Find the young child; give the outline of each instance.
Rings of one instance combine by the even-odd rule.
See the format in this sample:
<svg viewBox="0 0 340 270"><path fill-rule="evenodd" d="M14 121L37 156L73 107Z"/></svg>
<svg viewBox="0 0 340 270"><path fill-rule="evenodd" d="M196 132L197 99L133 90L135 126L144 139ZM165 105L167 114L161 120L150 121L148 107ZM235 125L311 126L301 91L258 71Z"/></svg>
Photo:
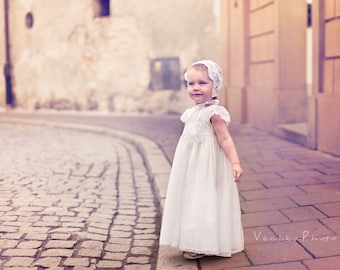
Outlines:
<svg viewBox="0 0 340 270"><path fill-rule="evenodd" d="M227 129L230 118L228 111L218 104L218 95L222 87L222 74L221 69L214 61L204 60L192 64L183 76L187 82L187 91L190 98L197 104L193 107L187 110L181 115L181 120L185 125L176 149L170 175L162 223L160 239L160 245L166 245L178 248L186 259L197 259L209 255L228 257L244 249L244 242L237 182L243 173L240 162L232 137Z"/></svg>

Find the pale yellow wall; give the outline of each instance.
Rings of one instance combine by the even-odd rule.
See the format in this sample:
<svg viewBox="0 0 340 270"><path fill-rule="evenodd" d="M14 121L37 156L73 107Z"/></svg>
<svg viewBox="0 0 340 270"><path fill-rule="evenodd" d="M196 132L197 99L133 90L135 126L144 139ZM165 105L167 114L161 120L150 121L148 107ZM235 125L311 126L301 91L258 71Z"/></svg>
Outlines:
<svg viewBox="0 0 340 270"><path fill-rule="evenodd" d="M277 46L275 36L277 32L276 26L275 7L275 2L269 1L249 1L249 5L245 12L248 19L248 34L246 38L249 42L249 56L248 61L249 77L247 87L247 91L248 121L253 125L268 130L272 130L276 120L276 113L277 103L275 89L277 77L277 70L275 65L276 57L276 50Z"/></svg>
<svg viewBox="0 0 340 270"><path fill-rule="evenodd" d="M228 78L226 85L227 92L226 99L228 105L241 122L247 122L257 127L276 132L277 125L303 122L307 121L306 64L306 3L302 1L288 0L283 1L279 0L252 0L250 1L227 1L222 11L228 18L222 35L226 35L227 39L222 41L225 52L221 54L226 67L230 69L227 74Z"/></svg>
<svg viewBox="0 0 340 270"><path fill-rule="evenodd" d="M318 149L335 154L340 156L340 145L339 141L340 133L340 53L340 39L339 35L340 31L340 20L338 16L340 15L340 0L328 0L315 3L315 7L322 12L319 14L321 27L319 29L321 39L324 41L321 46L315 40L315 47L322 52L321 53L318 59L314 60L323 67L323 72L320 68L321 76L321 82L318 89L316 89L317 105L317 145ZM319 76L319 74L315 74L315 76Z"/></svg>
<svg viewBox="0 0 340 270"><path fill-rule="evenodd" d="M239 0L237 6L235 6L233 1L221 1L221 46L220 60L223 71L224 79L224 92L222 98L222 102L230 112L231 116L233 122L246 122L245 90L245 57L244 22L242 14L244 10L244 2Z"/></svg>
<svg viewBox="0 0 340 270"><path fill-rule="evenodd" d="M218 31L219 27L218 0L199 1L193 0L164 0L160 1L148 0L111 0L111 16L106 18L93 18L93 0L27 0L23 1L10 1L11 38L13 66L13 85L19 108L33 108L37 105L49 107L54 102L63 100L74 108L85 109L90 99L98 105L100 110L165 112L170 111L180 111L192 104L184 91L148 91L150 81L149 67L151 59L165 57L179 57L182 73L191 62L204 58L208 58L217 61L219 52ZM24 22L26 12L32 12L34 17L34 25L32 29L26 29Z"/></svg>

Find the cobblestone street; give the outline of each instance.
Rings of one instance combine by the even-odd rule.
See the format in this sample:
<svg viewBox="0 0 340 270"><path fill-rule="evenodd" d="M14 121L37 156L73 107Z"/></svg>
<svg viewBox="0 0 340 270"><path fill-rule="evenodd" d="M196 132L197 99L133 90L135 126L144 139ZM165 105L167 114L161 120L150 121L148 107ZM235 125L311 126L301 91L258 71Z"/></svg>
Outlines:
<svg viewBox="0 0 340 270"><path fill-rule="evenodd" d="M337 270L340 262L340 218L339 214L340 198L340 158L303 147L246 125L232 125L231 129L245 172L238 186L240 195L245 241L245 250L229 258L207 257L193 261L183 259L181 252L174 248L157 246L161 211L164 204L171 161L182 126L177 116L108 115L77 113L32 113L9 112L0 114L0 157L1 161L0 182L0 270L62 270L96 269L101 270L145 270L224 270L228 269L247 270Z"/></svg>
<svg viewBox="0 0 340 270"><path fill-rule="evenodd" d="M135 146L123 140L108 135L40 125L24 125L1 123L0 142L0 158L1 162L0 185L0 270L13 269L73 269L77 270L84 269L155 269L157 250L157 239L159 219L160 214L143 156L139 152Z"/></svg>

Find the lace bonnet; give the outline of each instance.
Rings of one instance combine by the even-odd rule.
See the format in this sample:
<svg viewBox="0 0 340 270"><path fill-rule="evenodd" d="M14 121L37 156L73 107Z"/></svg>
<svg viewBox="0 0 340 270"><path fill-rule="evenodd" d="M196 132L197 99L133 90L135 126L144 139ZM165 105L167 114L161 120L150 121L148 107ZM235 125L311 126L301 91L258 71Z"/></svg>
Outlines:
<svg viewBox="0 0 340 270"><path fill-rule="evenodd" d="M185 80L187 80L187 77L188 73L192 67L198 64L202 64L207 67L209 77L212 81L213 83L212 98L214 97L218 97L221 90L222 90L223 82L222 71L220 66L214 62L210 60L200 60L202 61L193 62L187 70L184 75Z"/></svg>

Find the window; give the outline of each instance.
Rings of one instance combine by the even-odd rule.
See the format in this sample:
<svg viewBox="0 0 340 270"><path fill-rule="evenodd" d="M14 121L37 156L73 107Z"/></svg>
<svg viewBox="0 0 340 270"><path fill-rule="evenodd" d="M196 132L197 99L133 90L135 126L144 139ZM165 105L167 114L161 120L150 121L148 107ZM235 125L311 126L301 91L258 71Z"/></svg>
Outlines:
<svg viewBox="0 0 340 270"><path fill-rule="evenodd" d="M33 14L30 12L26 14L25 19L25 23L26 27L30 29L31 28L33 27L33 22L34 22L33 18Z"/></svg>
<svg viewBox="0 0 340 270"><path fill-rule="evenodd" d="M179 90L181 89L180 70L179 60L178 57L173 57L171 58L161 58L155 59L150 61L150 73L151 71L150 78L151 76L150 89L153 90L159 90L166 89Z"/></svg>
<svg viewBox="0 0 340 270"><path fill-rule="evenodd" d="M93 0L94 17L105 17L110 16L110 0Z"/></svg>

